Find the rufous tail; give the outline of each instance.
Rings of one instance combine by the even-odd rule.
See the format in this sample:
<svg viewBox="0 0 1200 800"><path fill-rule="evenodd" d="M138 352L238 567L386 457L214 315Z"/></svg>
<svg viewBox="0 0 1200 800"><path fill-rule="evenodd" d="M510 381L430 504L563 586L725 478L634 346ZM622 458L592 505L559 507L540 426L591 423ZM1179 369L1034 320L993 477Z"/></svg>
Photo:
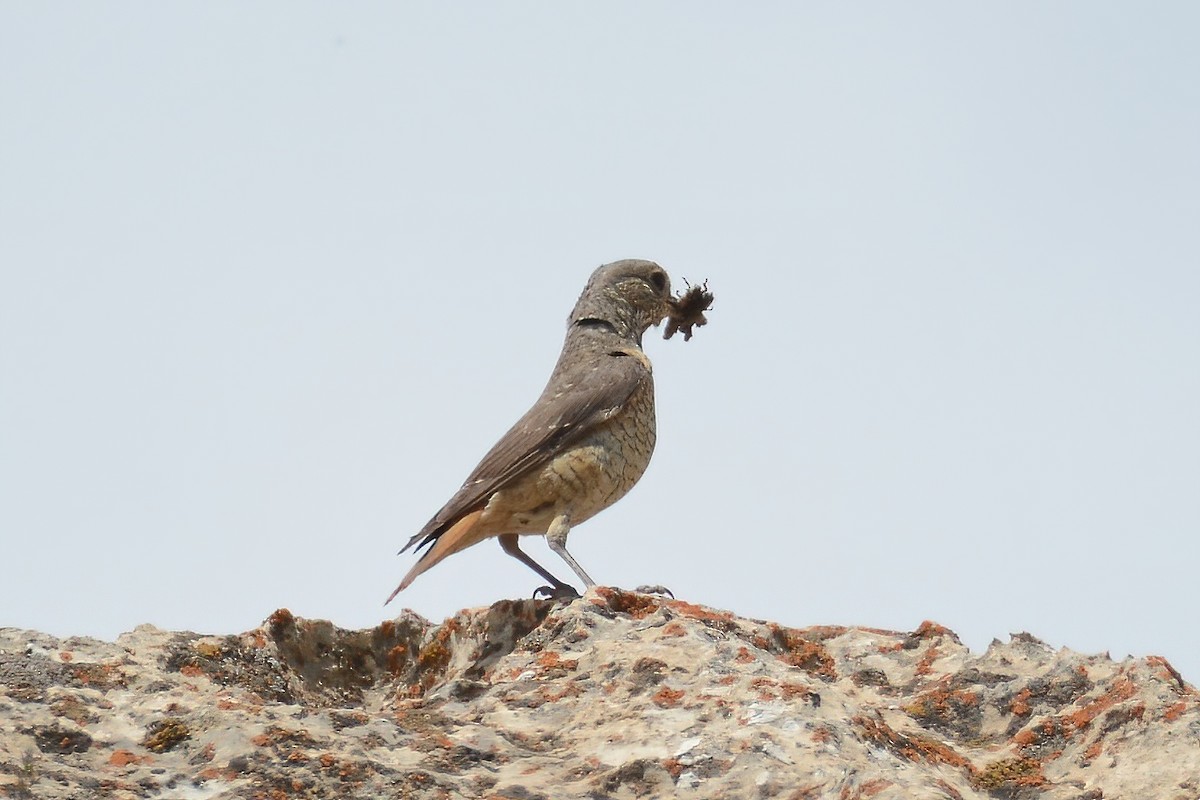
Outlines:
<svg viewBox="0 0 1200 800"><path fill-rule="evenodd" d="M436 539L432 546L416 563L386 600L384 605L386 605L413 582L415 578L448 556L477 542L470 537L470 533L483 513L483 509L479 509L464 516Z"/></svg>

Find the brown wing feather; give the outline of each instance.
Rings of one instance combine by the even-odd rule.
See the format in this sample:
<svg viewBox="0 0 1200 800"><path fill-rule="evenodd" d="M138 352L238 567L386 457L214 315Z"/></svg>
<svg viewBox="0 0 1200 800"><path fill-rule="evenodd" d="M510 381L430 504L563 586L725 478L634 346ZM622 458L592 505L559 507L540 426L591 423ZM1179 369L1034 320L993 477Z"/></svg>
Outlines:
<svg viewBox="0 0 1200 800"><path fill-rule="evenodd" d="M640 352L612 351L595 360L555 373L539 400L491 449L452 498L399 552L422 547L434 541L465 515L481 508L490 496L530 470L541 467L553 456L621 408L639 385L652 377L644 356Z"/></svg>

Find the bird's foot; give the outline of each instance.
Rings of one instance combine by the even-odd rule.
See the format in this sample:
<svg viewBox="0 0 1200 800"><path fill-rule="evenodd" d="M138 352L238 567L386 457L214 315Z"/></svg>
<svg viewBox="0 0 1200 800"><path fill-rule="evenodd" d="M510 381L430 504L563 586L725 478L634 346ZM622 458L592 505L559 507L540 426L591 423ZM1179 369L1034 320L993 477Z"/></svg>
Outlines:
<svg viewBox="0 0 1200 800"><path fill-rule="evenodd" d="M640 585L633 589L634 592L642 594L668 595L671 599L675 599L675 596L671 590L661 585Z"/></svg>
<svg viewBox="0 0 1200 800"><path fill-rule="evenodd" d="M532 595L533 599L548 599L563 602L570 602L582 596L571 586L567 584L561 584L556 586L546 585L536 588Z"/></svg>

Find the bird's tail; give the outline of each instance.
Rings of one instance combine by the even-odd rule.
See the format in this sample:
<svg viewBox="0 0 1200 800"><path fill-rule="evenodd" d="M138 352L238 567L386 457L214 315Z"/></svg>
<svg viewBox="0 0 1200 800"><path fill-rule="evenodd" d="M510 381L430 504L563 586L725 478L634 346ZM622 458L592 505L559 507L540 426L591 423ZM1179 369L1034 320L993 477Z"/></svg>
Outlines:
<svg viewBox="0 0 1200 800"><path fill-rule="evenodd" d="M450 555L475 543L479 540L471 535L474 527L483 513L483 509L479 509L466 515L456 522L436 538L431 548L425 552L406 575L396 589L389 595L384 605L390 603L395 596L409 586L419 575Z"/></svg>

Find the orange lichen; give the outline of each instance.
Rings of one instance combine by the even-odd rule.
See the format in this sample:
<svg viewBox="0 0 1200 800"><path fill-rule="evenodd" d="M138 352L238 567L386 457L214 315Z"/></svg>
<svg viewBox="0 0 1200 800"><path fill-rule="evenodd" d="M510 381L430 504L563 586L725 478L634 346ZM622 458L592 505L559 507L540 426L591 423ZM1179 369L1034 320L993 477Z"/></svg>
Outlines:
<svg viewBox="0 0 1200 800"><path fill-rule="evenodd" d="M664 601L651 595L634 592L627 592L609 587L596 587L598 597L592 601L596 605L605 606L614 612L628 614L635 619L643 619L658 610Z"/></svg>
<svg viewBox="0 0 1200 800"><path fill-rule="evenodd" d="M1188 705L1186 702L1181 701L1171 706L1164 711L1163 718L1165 721L1172 722L1180 718L1187 709Z"/></svg>
<svg viewBox="0 0 1200 800"><path fill-rule="evenodd" d="M823 641L843 635L850 629L845 626L833 625L817 625L804 628L798 631L807 638Z"/></svg>
<svg viewBox="0 0 1200 800"><path fill-rule="evenodd" d="M1087 726L1098 716L1118 703L1133 697L1137 690L1135 684L1126 675L1113 682L1112 686L1107 692L1065 718L1077 729L1081 729Z"/></svg>
<svg viewBox="0 0 1200 800"><path fill-rule="evenodd" d="M124 685L125 681L119 664L109 663L81 663L70 665L69 674L82 685L104 690L119 685Z"/></svg>
<svg viewBox="0 0 1200 800"><path fill-rule="evenodd" d="M113 752L108 761L108 764L117 767L123 767L131 764L136 765L153 761L153 757L138 755L131 751L123 749L118 749Z"/></svg>
<svg viewBox="0 0 1200 800"><path fill-rule="evenodd" d="M758 677L751 680L750 687L757 691L759 700L767 701L777 699L778 695L772 690L777 686L777 682L770 678L764 677Z"/></svg>
<svg viewBox="0 0 1200 800"><path fill-rule="evenodd" d="M932 664L941 654L939 648L935 646L930 646L922 655L915 668L916 675L928 675L932 673Z"/></svg>
<svg viewBox="0 0 1200 800"><path fill-rule="evenodd" d="M885 748L904 759L915 762L922 761L934 764L943 764L973 771L970 761L950 747L937 741L923 737L906 735L896 731L881 720L860 715L852 718L852 723L859 728L862 738Z"/></svg>
<svg viewBox="0 0 1200 800"><path fill-rule="evenodd" d="M1038 735L1035 729L1030 728L1022 730L1015 734L1012 739L1013 743L1021 747L1027 747L1037 741Z"/></svg>
<svg viewBox="0 0 1200 800"><path fill-rule="evenodd" d="M682 624L677 621L672 621L662 629L661 637L666 638L671 638L682 637L686 635L686 629Z"/></svg>
<svg viewBox="0 0 1200 800"><path fill-rule="evenodd" d="M394 676L400 673L407 662L408 652L408 648L404 645L398 644L387 651L387 668Z"/></svg>
<svg viewBox="0 0 1200 800"><path fill-rule="evenodd" d="M420 649L416 659L417 682L408 688L408 696L419 697L430 688L443 675L449 664L452 653L449 643L451 639L461 628L461 621L456 617L447 620L437 630L432 640Z"/></svg>
<svg viewBox="0 0 1200 800"><path fill-rule="evenodd" d="M578 665L578 659L563 659L559 653L552 651L542 651L537 656L536 660L543 671L558 669L566 671L573 671L577 669Z"/></svg>
<svg viewBox="0 0 1200 800"><path fill-rule="evenodd" d="M283 628L289 627L295 624L295 618L291 611L285 608L279 608L268 617L267 621L273 635L278 635Z"/></svg>
<svg viewBox="0 0 1200 800"><path fill-rule="evenodd" d="M673 690L667 687L662 687L651 699L657 705L662 708L669 708L676 707L684 696L684 692L680 690Z"/></svg>
<svg viewBox="0 0 1200 800"><path fill-rule="evenodd" d="M827 680L837 680L834 660L820 643L808 639L799 631L772 624L768 626L771 636L769 650L786 663L799 668L814 676Z"/></svg>
<svg viewBox="0 0 1200 800"><path fill-rule="evenodd" d="M892 781L880 778L867 780L858 787L856 794L851 796L855 800L862 798L869 798L875 796L885 789L894 785Z"/></svg>
<svg viewBox="0 0 1200 800"><path fill-rule="evenodd" d="M1009 712L1017 716L1028 716L1031 712L1031 707L1028 702L1032 694L1030 688L1024 688L1013 697L1009 704Z"/></svg>
<svg viewBox="0 0 1200 800"><path fill-rule="evenodd" d="M670 600L666 602L667 607L685 617L704 622L727 622L733 619L732 612L718 612L695 604L680 600Z"/></svg>
<svg viewBox="0 0 1200 800"><path fill-rule="evenodd" d="M915 638L920 639L938 638L946 636L957 639L956 634L949 629L937 623L930 620L924 620L911 635Z"/></svg>
<svg viewBox="0 0 1200 800"><path fill-rule="evenodd" d="M574 682L569 682L561 691L555 692L551 691L549 686L541 688L542 695L547 702L556 702L568 697L577 697L582 695L583 691L579 684Z"/></svg>
<svg viewBox="0 0 1200 800"><path fill-rule="evenodd" d="M1062 744L1077 735L1077 729L1069 720L1061 716L1044 718L1036 724L1017 733L1012 740L1024 758L1038 758L1045 761L1049 761L1059 758L1063 753Z"/></svg>
<svg viewBox="0 0 1200 800"><path fill-rule="evenodd" d="M296 746L306 746L310 747L315 745L315 741L306 729L289 729L271 725L267 730L251 739L251 743L261 747L289 743Z"/></svg>

